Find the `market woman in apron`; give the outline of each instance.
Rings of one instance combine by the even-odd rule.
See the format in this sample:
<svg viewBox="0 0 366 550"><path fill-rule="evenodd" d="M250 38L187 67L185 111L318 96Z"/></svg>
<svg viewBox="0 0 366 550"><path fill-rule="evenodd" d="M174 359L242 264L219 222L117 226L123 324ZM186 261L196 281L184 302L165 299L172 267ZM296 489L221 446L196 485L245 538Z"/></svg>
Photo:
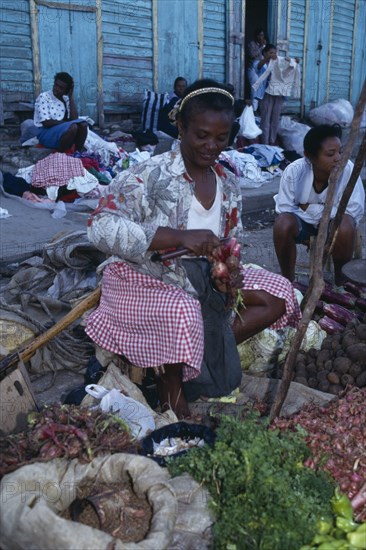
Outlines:
<svg viewBox="0 0 366 550"><path fill-rule="evenodd" d="M103 274L101 300L98 308L89 316L86 331L98 346L126 358L136 367L159 369L157 383L162 411L171 407L180 419L190 416L188 403L202 396L215 397L227 395L241 383L241 369L236 345L267 327L297 326L301 314L291 284L281 276L265 270L242 266L231 273L230 289L240 289L244 306L239 307L238 315L233 312L226 288L211 276L211 265L208 260L223 238L234 237L239 243L243 241L241 218L241 194L234 175L217 163L218 156L227 145L234 117L233 110L234 98L223 85L211 80L200 80L190 86L175 109L180 137L180 147L151 159L119 174L106 189L105 195L89 220L88 235L96 247L109 255ZM173 249L187 249L185 256L161 262L153 262L154 254Z"/></svg>

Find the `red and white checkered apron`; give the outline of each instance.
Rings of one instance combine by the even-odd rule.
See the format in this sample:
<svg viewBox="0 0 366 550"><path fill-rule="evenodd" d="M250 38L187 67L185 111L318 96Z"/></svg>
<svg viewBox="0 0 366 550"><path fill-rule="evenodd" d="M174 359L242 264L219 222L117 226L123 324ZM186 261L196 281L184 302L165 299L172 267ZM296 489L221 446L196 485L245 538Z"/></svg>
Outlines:
<svg viewBox="0 0 366 550"><path fill-rule="evenodd" d="M204 349L204 335L200 303L181 289L168 284L141 273L136 272L125 263L117 262L106 267L103 276L102 294L99 306L88 318L86 332L97 345L113 353L125 356L134 365L142 368L157 367L166 364L183 364L183 382L192 379L199 375ZM243 290L263 290L286 301L286 313L268 328L275 329L290 326L296 327L301 317L300 309L291 283L281 276L268 271L243 266L244 280Z"/></svg>
<svg viewBox="0 0 366 550"><path fill-rule="evenodd" d="M276 330L288 326L297 327L301 317L301 311L295 295L293 286L287 279L282 276L260 268L260 269L243 265L243 274L244 280L243 289L248 290L263 290L274 296L285 300L286 306L286 312L274 323L267 328Z"/></svg>
<svg viewBox="0 0 366 550"><path fill-rule="evenodd" d="M183 364L183 382L194 378L199 374L203 357L204 345L203 324L200 303L183 290L133 270L126 263L118 262L108 265L104 272L101 298L99 306L88 318L86 332L95 343L106 350L126 357L134 365L142 368L157 367L166 364Z"/></svg>

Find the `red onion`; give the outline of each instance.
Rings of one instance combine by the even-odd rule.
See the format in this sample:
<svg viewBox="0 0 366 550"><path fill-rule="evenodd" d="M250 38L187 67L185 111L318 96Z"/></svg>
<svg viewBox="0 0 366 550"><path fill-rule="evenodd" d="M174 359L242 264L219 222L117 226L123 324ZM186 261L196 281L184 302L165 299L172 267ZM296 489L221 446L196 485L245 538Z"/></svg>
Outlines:
<svg viewBox="0 0 366 550"><path fill-rule="evenodd" d="M303 465L313 468L320 468L328 471L340 487L351 499L353 508L357 511L357 521L366 521L366 515L366 445L366 430L365 426L366 410L366 388L353 387L342 397L335 398L325 407L318 407L313 404L306 405L299 413L293 415L287 419L276 419L272 424L273 428L294 430L299 425L307 431L306 442L311 452L310 456Z"/></svg>

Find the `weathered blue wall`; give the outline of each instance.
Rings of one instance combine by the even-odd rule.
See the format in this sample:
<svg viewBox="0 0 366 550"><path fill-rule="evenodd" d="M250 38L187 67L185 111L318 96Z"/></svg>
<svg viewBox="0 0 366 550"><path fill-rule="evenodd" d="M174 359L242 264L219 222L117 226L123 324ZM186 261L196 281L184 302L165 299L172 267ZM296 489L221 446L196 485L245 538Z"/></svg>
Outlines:
<svg viewBox="0 0 366 550"><path fill-rule="evenodd" d="M307 114L312 107L342 96L356 103L366 74L366 0L272 0L268 5L268 25L271 40L275 40L292 56L300 56L303 81L301 100L289 100L286 107L289 112ZM154 58L154 44L159 46L159 37L154 34L154 17L158 16L155 31L159 28L159 3L167 7L169 0L102 0L103 65L102 71L104 105L107 111L114 108L127 111L141 107L144 88L153 89L155 83L161 92L169 90L177 72L176 51L164 65L164 79L159 72L159 56ZM0 76L6 115L16 109L20 101L33 103L35 94L33 58L29 6L29 0L2 0L0 8ZM196 29L188 58L192 63L192 76L200 70L203 77L211 77L223 82L227 80L228 70L228 0L192 0L193 3L182 21L182 28L190 24ZM95 69L92 65L95 55L86 44L86 39L76 43L70 54L74 56L72 68L76 65L90 67L89 78L95 79ZM58 44L49 44L49 63L44 63L46 57L43 50L40 66L42 72L47 72L46 65L53 71L52 59L60 65L60 57L54 49L63 49L62 32L57 32ZM74 17L69 31L76 34L81 23L78 17ZM96 5L96 0L73 0L70 4ZM170 22L168 8L163 17L166 22ZM196 49L194 42L196 35L201 42ZM193 7L195 3L203 8L201 12ZM88 81L88 90L93 88L93 84ZM94 99L88 96L89 105ZM178 25L174 34L179 33ZM53 0L59 3L66 0ZM158 6L154 15L154 7Z"/></svg>
<svg viewBox="0 0 366 550"><path fill-rule="evenodd" d="M103 86L104 104L111 108L123 105L128 106L142 102L143 93L145 88L152 89L153 83L153 45L152 22L152 0L134 0L130 2L119 2L115 0L103 0L102 6L103 58Z"/></svg>
<svg viewBox="0 0 366 550"><path fill-rule="evenodd" d="M97 83L97 36L96 23L97 13L95 0L74 0L71 4L60 3L61 8L53 7L57 4L44 5L40 4L37 9L38 37L40 56L40 83L42 91L51 89L54 81L54 76L57 72L64 71L72 75L75 83L74 98L80 115L87 115L97 120L97 100L98 96Z"/></svg>
<svg viewBox="0 0 366 550"><path fill-rule="evenodd" d="M302 97L298 100L289 99L285 108L287 112L307 114L311 108L336 99L343 98L349 100L355 105L366 75L365 51L366 47L366 0L290 0L274 0L269 6L269 19L272 32L271 39L275 41L293 57L300 57L302 74Z"/></svg>
<svg viewBox="0 0 366 550"><path fill-rule="evenodd" d="M220 82L225 82L226 80L226 0L206 0L204 3L204 30L203 63L203 77L208 78L212 78Z"/></svg>
<svg viewBox="0 0 366 550"><path fill-rule="evenodd" d="M18 102L22 101L26 102L33 101L34 96L33 85L33 71L31 39L29 8L28 0L2 0L0 7L0 72L1 88L3 93L4 111L5 116L10 115L14 108L18 106Z"/></svg>

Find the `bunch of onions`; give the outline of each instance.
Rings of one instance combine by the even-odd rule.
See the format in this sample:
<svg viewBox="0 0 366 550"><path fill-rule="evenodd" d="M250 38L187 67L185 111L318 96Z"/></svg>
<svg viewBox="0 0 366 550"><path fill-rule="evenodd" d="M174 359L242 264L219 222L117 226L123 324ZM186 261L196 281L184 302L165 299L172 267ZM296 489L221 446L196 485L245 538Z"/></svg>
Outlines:
<svg viewBox="0 0 366 550"><path fill-rule="evenodd" d="M240 245L235 238L230 238L228 242L221 245L213 250L211 259L212 263L211 274L214 283L219 290L223 290L230 296L230 304L236 313L240 316L239 311L240 306L244 307L244 305L240 289L232 286L232 276L240 270L240 259L241 249Z"/></svg>
<svg viewBox="0 0 366 550"><path fill-rule="evenodd" d="M312 455L305 461L304 465L314 469L322 469L329 472L343 492L350 498L356 521L366 521L366 388L353 387L343 397L335 398L325 407L316 406L312 404L306 406L298 413L287 419L278 418L272 423L271 427L283 430L295 430L297 426L301 426L307 433L306 441Z"/></svg>
<svg viewBox="0 0 366 550"><path fill-rule="evenodd" d="M213 250L212 255L212 266L211 275L213 279L230 285L230 273L234 270L238 269L240 265L240 253L241 249L240 245L235 238L231 238L228 242L221 245Z"/></svg>

